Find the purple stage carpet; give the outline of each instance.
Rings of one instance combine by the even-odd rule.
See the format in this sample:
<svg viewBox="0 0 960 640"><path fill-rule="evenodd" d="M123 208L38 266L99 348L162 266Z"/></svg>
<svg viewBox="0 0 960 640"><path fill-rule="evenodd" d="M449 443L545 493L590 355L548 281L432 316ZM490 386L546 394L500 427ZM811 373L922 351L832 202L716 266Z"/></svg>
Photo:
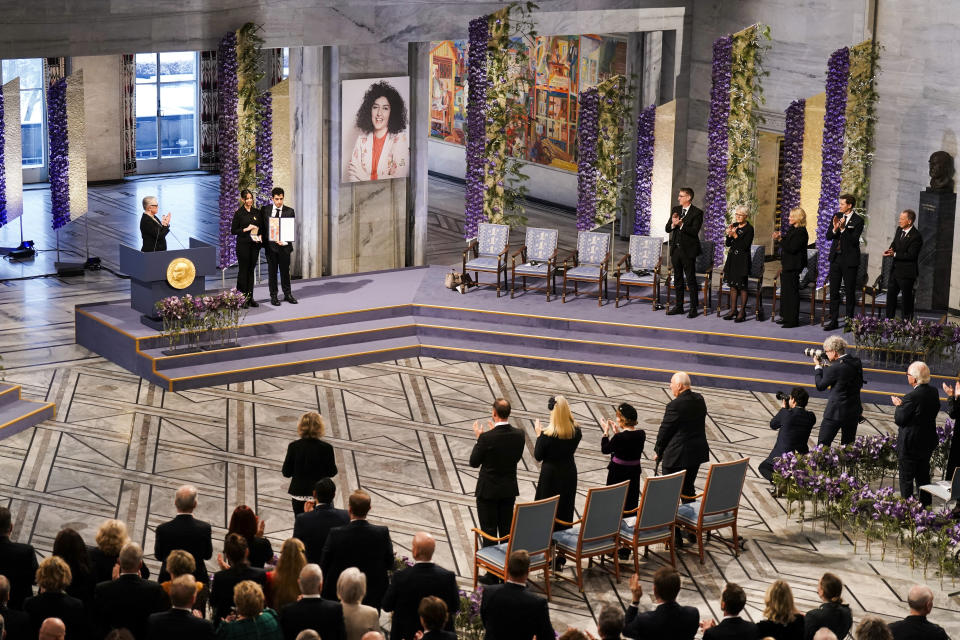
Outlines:
<svg viewBox="0 0 960 640"><path fill-rule="evenodd" d="M677 370L689 371L695 385L772 391L796 385L813 386L813 366L802 349L821 345L826 335L819 325L785 329L772 322L751 320L737 324L712 314L691 319L652 310L650 302L634 300L615 309L612 298L599 308L594 291L562 303L558 296L547 303L543 293L533 291L497 297L493 287L474 288L464 295L442 287L447 267L424 267L295 281L296 305L270 306L265 286L254 292L261 306L249 311L240 330L237 347L165 356L170 345L155 331L143 325L127 300L76 306L76 342L155 384L174 391L417 356L482 362L665 381ZM866 369L865 401L882 401L881 396L906 392L904 372Z"/></svg>

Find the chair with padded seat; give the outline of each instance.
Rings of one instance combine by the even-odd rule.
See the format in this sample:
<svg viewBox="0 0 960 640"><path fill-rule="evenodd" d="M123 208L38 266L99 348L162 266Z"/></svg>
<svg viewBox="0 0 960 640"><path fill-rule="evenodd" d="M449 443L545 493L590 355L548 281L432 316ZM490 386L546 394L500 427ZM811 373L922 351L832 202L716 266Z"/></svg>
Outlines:
<svg viewBox="0 0 960 640"><path fill-rule="evenodd" d="M751 245L750 271L747 278L747 292L755 294L755 315L757 320L763 320L762 290L765 267L765 245ZM731 308L733 303L731 299L732 295L729 285L725 282L721 282L718 292L718 301L716 313L719 317L722 310ZM723 307L723 297L725 293L727 297L727 306Z"/></svg>
<svg viewBox="0 0 960 640"><path fill-rule="evenodd" d="M511 288L510 297L514 297L516 289L516 278L519 274L522 279L522 291L528 291L526 278L541 278L546 280L546 301L550 301L551 292L555 294L556 266L558 239L558 229L527 227L525 241L522 247L511 256ZM522 264L516 264L519 256Z"/></svg>
<svg viewBox="0 0 960 640"><path fill-rule="evenodd" d="M663 241L660 237L644 236L635 234L630 236L629 245L629 251L617 262L615 275L616 283L615 308L619 306L621 286L625 289L627 302L631 299L630 292L630 287L643 287L651 289L650 297L639 296L640 300L651 300L654 310L659 302L660 292L660 271L662 263L662 249Z"/></svg>
<svg viewBox="0 0 960 640"><path fill-rule="evenodd" d="M501 224L479 223L477 237L471 240L462 257L462 274L473 270L475 284L479 285L478 272L496 273L497 278L496 285L497 297L500 297L501 283L501 274L504 289L507 282L506 271L509 246L509 226Z"/></svg>
<svg viewBox="0 0 960 640"><path fill-rule="evenodd" d="M573 522L556 521L557 523L571 526L571 528L553 532L553 538L558 556L571 558L575 563L576 581L579 591L583 592L583 569L581 561L586 558L591 565L593 557L600 556L601 567L607 555L615 555L619 547L618 541L621 522L629 481L625 481L614 485L592 488L588 491L582 518ZM614 556L613 562L615 578L619 583L619 563ZM555 576L564 579L569 579L556 572Z"/></svg>
<svg viewBox="0 0 960 640"><path fill-rule="evenodd" d="M700 301L703 306L703 314L708 313L712 302L712 280L714 268L714 251L715 243L711 240L700 240L701 252L695 259L695 274L698 289L702 289L700 295ZM666 278L667 300L667 309L671 308L671 293L675 288L673 282L673 268L671 263ZM678 292L678 299L682 303L686 292Z"/></svg>
<svg viewBox="0 0 960 640"><path fill-rule="evenodd" d="M602 302L607 292L607 272L610 255L610 235L605 233L585 231L580 231L578 235L577 248L564 262L562 290L562 302L566 302L566 286L568 279L574 283L574 298L578 295L578 283L584 282L597 284L598 290L598 306L602 306ZM568 261L572 259L573 267L568 267Z"/></svg>
<svg viewBox="0 0 960 640"><path fill-rule="evenodd" d="M635 573L639 572L638 547L644 547L644 556L648 555L649 545L664 543L670 547L671 566L676 566L675 534L677 514L685 471L681 471L668 475L645 478L640 502L637 508L630 511L635 516L623 519L620 531L620 546L632 549Z"/></svg>
<svg viewBox="0 0 960 640"><path fill-rule="evenodd" d="M799 282L799 295L801 300L809 299L810 305L810 325L815 324L815 305L817 293L816 283L818 270L817 262L819 253L817 249L807 249L807 267L800 271ZM782 269L779 269L774 280L774 290L770 321L775 321L777 301L782 298L781 282L782 278Z"/></svg>
<svg viewBox="0 0 960 640"><path fill-rule="evenodd" d="M870 316L876 316L878 309L886 311L889 286L891 281L894 258L893 256L882 256L881 271L873 285L863 287L861 302L861 315L866 315L866 296L871 296L870 311Z"/></svg>
<svg viewBox="0 0 960 640"><path fill-rule="evenodd" d="M693 502L681 505L677 510L676 523L680 528L695 534L697 539L700 563L704 564L704 535L719 529L732 528L732 542L716 536L719 540L733 549L735 556L739 556L740 546L737 530L738 512L742 494L742 490L749 462L749 457L734 461L712 464L709 469L703 493L693 496L683 496L687 498L696 498Z"/></svg>

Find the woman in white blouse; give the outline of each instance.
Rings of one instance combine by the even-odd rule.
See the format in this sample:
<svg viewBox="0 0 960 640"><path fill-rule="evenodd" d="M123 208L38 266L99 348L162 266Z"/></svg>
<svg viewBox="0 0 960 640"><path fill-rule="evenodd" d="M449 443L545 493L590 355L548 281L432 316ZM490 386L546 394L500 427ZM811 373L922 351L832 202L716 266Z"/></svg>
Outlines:
<svg viewBox="0 0 960 640"><path fill-rule="evenodd" d="M354 146L347 172L347 182L354 182L407 177L409 169L409 143L406 131L407 121L407 109L398 91L386 81L379 81L370 86L357 113L355 124L361 132Z"/></svg>

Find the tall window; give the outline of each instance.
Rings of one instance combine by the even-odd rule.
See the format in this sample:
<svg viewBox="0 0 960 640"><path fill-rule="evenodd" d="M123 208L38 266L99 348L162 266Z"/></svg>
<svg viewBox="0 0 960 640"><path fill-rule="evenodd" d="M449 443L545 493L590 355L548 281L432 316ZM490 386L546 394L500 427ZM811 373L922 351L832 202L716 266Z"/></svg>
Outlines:
<svg viewBox="0 0 960 640"><path fill-rule="evenodd" d="M19 76L20 80L20 96L22 151L22 167L27 168L42 168L45 164L45 106L43 84L43 59L14 59L2 61L2 81L6 83Z"/></svg>
<svg viewBox="0 0 960 640"><path fill-rule="evenodd" d="M135 54L136 74L135 100L136 126L136 152L139 172L151 172L197 168L197 54L193 52L166 52L161 53Z"/></svg>

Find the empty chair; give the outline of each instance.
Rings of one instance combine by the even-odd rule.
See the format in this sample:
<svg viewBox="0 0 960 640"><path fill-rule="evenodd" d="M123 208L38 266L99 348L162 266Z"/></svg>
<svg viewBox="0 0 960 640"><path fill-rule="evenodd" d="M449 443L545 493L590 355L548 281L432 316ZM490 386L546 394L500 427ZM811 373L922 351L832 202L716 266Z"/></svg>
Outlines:
<svg viewBox="0 0 960 640"><path fill-rule="evenodd" d="M631 235L629 243L629 251L617 262L615 275L616 281L615 307L619 306L621 286L625 289L627 302L631 299L630 294L630 287L645 287L651 290L649 296L640 296L640 300L651 300L654 310L659 302L660 290L660 270L662 262L662 250L663 240L658 237Z"/></svg>
<svg viewBox="0 0 960 640"><path fill-rule="evenodd" d="M620 531L621 546L630 548L633 552L634 568L635 572L639 572L639 562L638 555L639 547L643 546L645 557L650 545L660 543L669 544L671 561L671 565L676 566L675 536L677 512L684 478L686 471L680 471L669 475L646 478L643 487L641 501L637 508L631 511L635 517L623 519Z"/></svg>
<svg viewBox="0 0 960 640"><path fill-rule="evenodd" d="M554 229L527 227L524 245L515 253L511 257L511 299L516 292L516 276L520 275L522 279L522 291L528 291L526 281L528 277L545 279L546 301L550 300L551 293L555 292L555 277L558 239L558 231ZM521 264L516 264L519 256Z"/></svg>
<svg viewBox="0 0 960 640"><path fill-rule="evenodd" d="M737 532L737 520L743 485L750 458L744 458L736 461L712 464L709 469L703 494L697 495L694 502L683 504L678 508L676 522L680 527L694 533L697 538L700 562L704 563L703 538L704 533L728 527L732 528L732 542L718 537L723 542L732 548L736 556L739 556L739 544Z"/></svg>
<svg viewBox="0 0 960 640"><path fill-rule="evenodd" d="M695 264L695 271L698 289L702 289L700 297L704 312L707 313L712 303L712 280L714 267L713 263L714 257L714 242L710 240L701 240L701 253L697 256ZM673 290L672 265L666 277L667 299L667 307L670 308L671 292ZM684 292L677 292L678 300L682 303Z"/></svg>
<svg viewBox="0 0 960 640"><path fill-rule="evenodd" d="M584 231L580 231L578 235L577 248L571 255L573 266L568 269L568 260L564 259L564 271L562 289L562 302L565 302L566 286L568 279L574 283L574 296L578 295L577 285L581 282L596 283L598 288L598 306L602 306L602 301L607 292L607 272L610 254L609 244L610 236L604 233Z"/></svg>
<svg viewBox="0 0 960 640"><path fill-rule="evenodd" d="M765 262L765 245L751 245L750 272L747 278L747 291L754 294L755 300L755 314L757 320L763 320L762 291ZM726 282L722 282L718 291L718 304L716 312L718 316L724 308L730 308L732 304L730 287ZM723 306L723 294L727 294L727 307Z"/></svg>
<svg viewBox="0 0 960 640"><path fill-rule="evenodd" d="M861 315L865 315L866 307L866 296L871 296L870 311L871 316L876 315L878 309L886 310L887 305L887 301L889 285L892 275L893 263L894 259L893 256L883 256L882 259L881 271L873 285L863 287L861 302Z"/></svg>
<svg viewBox="0 0 960 640"><path fill-rule="evenodd" d="M561 524L573 526L568 529L554 532L553 537L556 544L556 552L562 556L572 558L575 562L578 589L583 592L582 559L587 558L590 563L595 556L601 556L601 565L605 556L615 554L619 547L618 539L629 480L617 484L589 489L587 495L582 518L572 523L556 520ZM613 563L616 580L619 581L619 563L614 559Z"/></svg>
<svg viewBox="0 0 960 640"><path fill-rule="evenodd" d="M509 248L509 225L481 223L478 226L477 238L473 239L463 253L462 264L462 273L474 271L474 279L479 285L478 272L485 272L496 273L496 291L499 298L501 286L501 273L503 278L503 286L506 287L506 276L507 256ZM472 254L473 258L467 258Z"/></svg>

